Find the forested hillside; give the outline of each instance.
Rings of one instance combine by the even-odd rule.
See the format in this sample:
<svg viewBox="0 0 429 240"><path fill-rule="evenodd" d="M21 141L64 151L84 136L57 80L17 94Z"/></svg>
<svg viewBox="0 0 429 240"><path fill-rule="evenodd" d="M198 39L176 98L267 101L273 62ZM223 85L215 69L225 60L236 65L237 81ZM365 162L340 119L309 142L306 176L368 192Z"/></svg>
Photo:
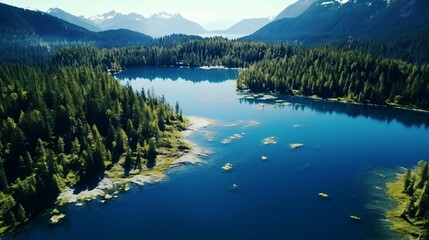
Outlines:
<svg viewBox="0 0 429 240"><path fill-rule="evenodd" d="M175 110L163 101L144 91L136 92L129 87L124 86L101 69L76 64L75 66L52 65L49 71L34 67L20 66L0 66L0 221L0 233L11 230L54 202L59 193L67 186L83 184L94 180L98 180L113 166L118 163L124 168L124 174L133 169L146 169L156 164L157 149L161 147L173 148L174 141L167 137L182 128L182 118L179 111L179 105Z"/></svg>
<svg viewBox="0 0 429 240"><path fill-rule="evenodd" d="M347 50L352 50L371 53L375 56L400 59L409 63L420 64L429 63L429 51L425 51L425 49L429 48L429 29L427 27L409 34L400 33L390 36L367 38L354 39L352 38L345 41L336 42L328 44L328 47L340 48Z"/></svg>

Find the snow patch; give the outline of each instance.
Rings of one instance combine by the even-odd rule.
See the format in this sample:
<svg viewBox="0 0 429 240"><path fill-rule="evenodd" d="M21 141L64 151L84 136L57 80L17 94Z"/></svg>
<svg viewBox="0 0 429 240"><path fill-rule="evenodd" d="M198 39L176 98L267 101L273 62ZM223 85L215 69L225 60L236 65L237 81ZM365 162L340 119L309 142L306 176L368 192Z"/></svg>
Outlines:
<svg viewBox="0 0 429 240"><path fill-rule="evenodd" d="M341 4L341 5L346 3L350 1L348 0L336 0L337 2Z"/></svg>
<svg viewBox="0 0 429 240"><path fill-rule="evenodd" d="M164 12L160 12L162 13L155 14L151 16L154 17L167 20L170 19L174 18L175 17L179 15L177 14L171 14Z"/></svg>
<svg viewBox="0 0 429 240"><path fill-rule="evenodd" d="M40 12L41 11L35 8L29 7L24 7L25 10L32 11Z"/></svg>
<svg viewBox="0 0 429 240"><path fill-rule="evenodd" d="M350 1L351 0L334 0L336 1L331 1L323 2L321 3L322 7L324 5L335 4L335 2L336 2L342 5Z"/></svg>
<svg viewBox="0 0 429 240"><path fill-rule="evenodd" d="M94 21L92 22L100 23L107 20L113 19L118 13L114 11L112 11L110 12L102 15L98 15L90 17L89 20Z"/></svg>

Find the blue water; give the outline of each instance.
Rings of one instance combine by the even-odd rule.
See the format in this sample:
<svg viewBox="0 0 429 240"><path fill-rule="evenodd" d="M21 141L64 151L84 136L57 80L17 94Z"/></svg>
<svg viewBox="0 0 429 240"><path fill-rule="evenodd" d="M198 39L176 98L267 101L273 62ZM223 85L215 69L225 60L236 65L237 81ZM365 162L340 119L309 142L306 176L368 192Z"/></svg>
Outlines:
<svg viewBox="0 0 429 240"><path fill-rule="evenodd" d="M178 101L185 115L209 117L218 121L217 125L203 129L217 133L212 141L202 134L195 134L190 138L200 145L211 150L212 154L204 159L208 163L201 166L185 166L169 170L167 181L142 187L133 187L131 191L120 194L118 199L104 204L91 202L81 207L69 205L62 209L67 215L64 221L54 226L48 224L48 215L41 215L9 239L224 239L401 239L398 235L390 232L384 218L382 209L370 207L376 205L374 195L378 200L389 201L382 192L376 192L374 187L383 187L383 180L377 179L378 172L396 172L399 166L412 167L421 159L429 160L429 118L427 114L395 109L326 102L294 97L285 97L288 103L283 105L242 99L235 90L236 70L214 69L210 70L181 68L143 68L128 70L116 76L137 90L150 89L173 105ZM243 137L227 145L221 144L222 140L236 133L244 133ZM275 145L263 145L260 140L274 135L279 142ZM232 172L225 172L219 168L228 162L234 163ZM304 143L304 148L292 150L288 149L290 143ZM318 197L319 191L330 194L329 200ZM361 222L351 221L350 214L362 217ZM232 183L240 186L236 192L229 189ZM246 126L253 120L260 122L258 126ZM261 155L269 156L267 161L261 161Z"/></svg>

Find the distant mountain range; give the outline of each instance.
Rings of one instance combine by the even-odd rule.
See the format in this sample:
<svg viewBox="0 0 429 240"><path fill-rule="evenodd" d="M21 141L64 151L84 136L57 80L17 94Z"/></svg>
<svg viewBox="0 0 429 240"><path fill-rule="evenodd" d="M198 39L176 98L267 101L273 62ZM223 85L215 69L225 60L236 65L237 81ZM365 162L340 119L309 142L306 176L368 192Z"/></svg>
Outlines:
<svg viewBox="0 0 429 240"><path fill-rule="evenodd" d="M153 37L158 37L175 33L178 34L186 34L191 35L208 33L205 29L198 24L184 18L179 14L169 14L164 12L157 14L155 14L148 18L136 13L122 14L115 11L111 11L100 15L90 17L87 19L80 17L80 19L84 21L79 23L77 21L72 22L78 25L89 29L87 23L90 23L91 25L103 30L121 29L121 28L139 32L149 35ZM57 15L56 16L68 21L70 18L68 12L67 14Z"/></svg>
<svg viewBox="0 0 429 240"><path fill-rule="evenodd" d="M79 44L92 44L101 47L108 47L132 45L145 44L152 40L152 38L144 34L124 29L98 32L94 32L45 13L44 12L28 10L7 5L0 2L0 41L3 46L13 44L29 45L33 46L42 45L57 46ZM72 18L73 21L77 20Z"/></svg>
<svg viewBox="0 0 429 240"><path fill-rule="evenodd" d="M267 18L253 18L251 19L245 19L240 21L229 28L225 30L220 30L212 31L209 33L217 34L215 33L222 34L239 34L248 35L253 33L262 27L266 25L271 22L271 19Z"/></svg>
<svg viewBox="0 0 429 240"><path fill-rule="evenodd" d="M412 32L429 26L429 0L319 0L300 0L296 3L291 5L276 17L277 21L273 21L251 35L242 39L251 40L275 42L294 42L300 44L309 44L320 43L350 38L356 38L394 35L400 33ZM298 13L303 9L305 9L302 13Z"/></svg>
<svg viewBox="0 0 429 240"><path fill-rule="evenodd" d="M268 18L262 18L244 19L225 30L207 31L200 25L197 23L184 18L184 17L179 14L171 14L164 12L152 15L151 17L147 18L137 13L123 14L113 11L87 18L75 16L60 9L56 8L54 9L50 9L47 13L59 18L90 30L95 31L118 29L127 29L149 35L153 37L157 37L174 34L200 35L201 34L237 34L248 35L253 33L257 30L269 23L272 20Z"/></svg>

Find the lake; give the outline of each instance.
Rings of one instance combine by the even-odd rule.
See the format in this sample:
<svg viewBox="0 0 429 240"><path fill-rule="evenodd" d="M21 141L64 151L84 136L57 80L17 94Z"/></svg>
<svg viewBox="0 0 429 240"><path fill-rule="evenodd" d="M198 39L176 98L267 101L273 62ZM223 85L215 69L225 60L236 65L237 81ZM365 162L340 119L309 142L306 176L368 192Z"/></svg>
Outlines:
<svg viewBox="0 0 429 240"><path fill-rule="evenodd" d="M206 128L204 133L195 133L190 139L213 153L203 159L208 163L198 166L183 166L170 170L166 181L141 187L134 186L130 191L120 194L118 198L105 204L90 202L81 207L66 205L62 210L67 216L59 225L48 225L49 214L42 214L21 230L6 239L234 239L402 239L400 236L389 231L389 225L383 214L384 208L394 206L384 192L386 181L394 179L395 173L403 171L400 167L413 167L421 159L429 160L429 114L389 108L338 103L297 97L284 97L285 102L265 101L246 99L234 89L238 71L231 69L169 68L137 68L121 72L116 77L137 90L153 90L157 96L162 96L173 105L178 101L185 115L206 117L216 120L218 124ZM262 139L275 136L277 144L265 145L261 143ZM243 136L227 144L222 144L223 140L235 134ZM220 168L229 162L233 164L233 169L228 173ZM303 147L291 150L289 144L302 143ZM319 191L330 195L327 199L318 196ZM361 221L351 220L350 215L361 216ZM233 184L237 185L238 189L230 190ZM267 156L268 160L261 160L261 156Z"/></svg>

